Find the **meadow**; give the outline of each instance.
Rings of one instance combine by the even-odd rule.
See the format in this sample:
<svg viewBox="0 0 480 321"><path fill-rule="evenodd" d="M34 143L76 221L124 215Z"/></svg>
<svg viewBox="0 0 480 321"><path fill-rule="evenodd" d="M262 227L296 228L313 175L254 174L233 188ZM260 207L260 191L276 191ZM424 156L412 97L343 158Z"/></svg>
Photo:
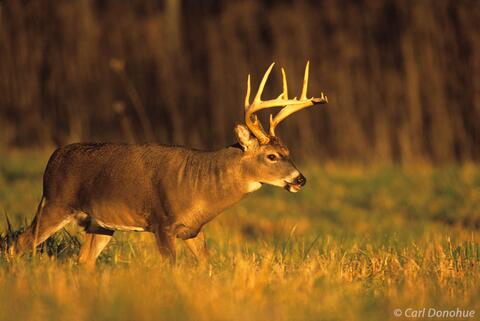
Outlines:
<svg viewBox="0 0 480 321"><path fill-rule="evenodd" d="M36 256L12 256L2 252L0 259L0 320L356 320L399 320L405 317L394 317L394 309L422 308L475 310L475 320L480 312L480 166L473 164L434 167L429 165L395 166L373 166L331 163L300 165L308 179L307 187L298 194L291 194L279 189L264 187L207 225L205 229L211 257L207 265L198 265L182 244L178 244L180 258L174 267L160 259L152 235L145 233L118 233L100 257L96 269L91 271L83 269L75 263L83 235L75 225L69 226L47 241ZM0 207L10 219L13 229L19 229L31 220L41 196L42 173L50 153L42 151L10 152L0 155ZM4 237L8 232L6 221L1 218L0 231Z"/></svg>

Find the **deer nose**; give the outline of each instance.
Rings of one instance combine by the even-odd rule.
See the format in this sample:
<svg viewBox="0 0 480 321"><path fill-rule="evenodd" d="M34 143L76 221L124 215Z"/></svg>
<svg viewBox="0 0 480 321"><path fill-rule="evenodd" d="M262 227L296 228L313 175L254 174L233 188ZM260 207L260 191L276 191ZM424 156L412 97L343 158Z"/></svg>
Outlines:
<svg viewBox="0 0 480 321"><path fill-rule="evenodd" d="M295 178L294 183L298 185L303 186L306 184L306 178L301 174Z"/></svg>

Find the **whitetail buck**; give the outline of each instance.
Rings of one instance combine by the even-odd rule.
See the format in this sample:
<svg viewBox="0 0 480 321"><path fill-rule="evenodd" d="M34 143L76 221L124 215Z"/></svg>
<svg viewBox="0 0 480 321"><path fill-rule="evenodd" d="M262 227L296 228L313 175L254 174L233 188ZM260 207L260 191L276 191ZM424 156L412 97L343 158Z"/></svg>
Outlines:
<svg viewBox="0 0 480 321"><path fill-rule="evenodd" d="M161 254L175 260L175 238L181 238L197 258L206 257L207 251L203 235L200 231L204 225L220 213L240 200L246 195L259 189L264 183L285 188L291 192L298 192L307 181L291 161L288 149L275 134L275 127L288 116L304 108L327 102L327 97L322 94L319 98L307 98L309 68L307 63L300 99L288 97L285 72L282 67L283 92L277 99L262 101L261 95L274 64L269 67L262 80L252 103L250 103L250 75L248 79L245 103L245 125L238 125L233 129L239 143L216 151L201 151L183 147L152 145L134 145L105 143L99 144L83 143L73 144L57 149L52 155L45 170L43 182L43 195L33 222L17 240L16 250L20 252L30 251L73 219L88 232L79 255L79 263L94 264L97 257L110 240L115 230L128 231L146 231L154 233ZM275 117L270 116L270 127L268 133L264 131L255 113L263 109L284 106Z"/></svg>

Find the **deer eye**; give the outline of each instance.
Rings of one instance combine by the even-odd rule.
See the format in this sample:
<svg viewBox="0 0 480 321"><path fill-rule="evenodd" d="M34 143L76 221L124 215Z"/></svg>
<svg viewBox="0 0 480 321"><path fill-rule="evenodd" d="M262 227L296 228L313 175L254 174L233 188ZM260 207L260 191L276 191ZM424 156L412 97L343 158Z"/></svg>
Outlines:
<svg viewBox="0 0 480 321"><path fill-rule="evenodd" d="M279 158L274 154L270 154L266 156L268 157L267 158L271 161L275 161Z"/></svg>

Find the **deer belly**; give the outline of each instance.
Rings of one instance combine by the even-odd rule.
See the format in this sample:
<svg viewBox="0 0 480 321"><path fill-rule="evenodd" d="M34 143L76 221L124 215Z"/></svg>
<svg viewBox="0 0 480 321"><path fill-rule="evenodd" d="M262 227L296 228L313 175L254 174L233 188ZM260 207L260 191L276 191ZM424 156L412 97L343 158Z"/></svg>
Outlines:
<svg viewBox="0 0 480 321"><path fill-rule="evenodd" d="M106 229L122 231L146 231L148 226L146 217L139 209L138 211L123 204L113 204L102 203L92 206L92 210L89 214L90 218L89 226L93 229L97 226Z"/></svg>

